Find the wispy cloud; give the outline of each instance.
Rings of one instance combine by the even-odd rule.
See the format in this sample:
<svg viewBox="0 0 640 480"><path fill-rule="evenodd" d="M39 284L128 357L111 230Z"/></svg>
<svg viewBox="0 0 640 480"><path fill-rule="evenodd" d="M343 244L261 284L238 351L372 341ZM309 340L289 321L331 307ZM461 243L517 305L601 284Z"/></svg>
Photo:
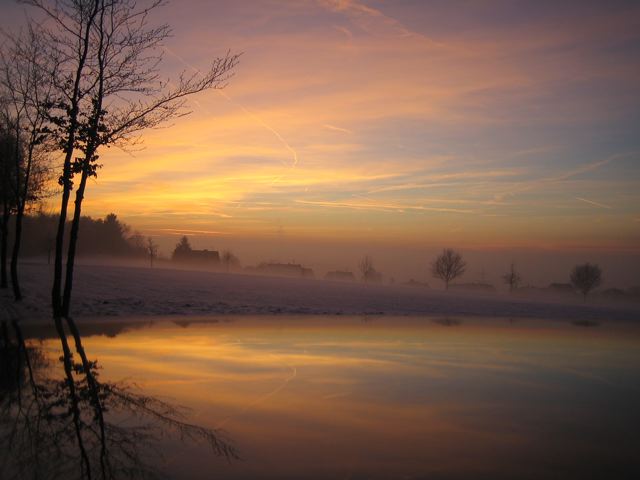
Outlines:
<svg viewBox="0 0 640 480"><path fill-rule="evenodd" d="M391 35L401 37L413 37L428 41L430 45L437 46L442 46L442 43L437 42L423 34L414 31L408 28L401 22L391 16L384 13L380 10L367 5L361 1L357 0L318 0L319 4L326 8L343 13L348 16L353 23L363 30L372 35Z"/></svg>
<svg viewBox="0 0 640 480"><path fill-rule="evenodd" d="M165 228L160 228L148 231L151 233L157 233L171 235L188 236L192 236L196 235L201 236L212 236L227 235L228 233L220 231L206 230L177 229Z"/></svg>
<svg viewBox="0 0 640 480"><path fill-rule="evenodd" d="M240 109L259 124L273 134L292 155L292 163L289 165L292 169L296 167L298 163L298 154L293 148L283 137L277 130L267 123L260 117L240 103L231 98L230 96L221 89L217 89L216 92ZM195 73L200 74L200 70L188 62L181 56L167 46L163 46L163 50L177 59L184 65ZM196 102L201 109L205 108L195 100L191 100Z"/></svg>
<svg viewBox="0 0 640 480"><path fill-rule="evenodd" d="M582 174L591 172L599 169L613 162L631 158L637 157L640 152L634 151L622 153L612 155L604 159L579 166L579 167L557 174L534 180L518 182L507 190L503 191L502 193L496 194L496 199L501 200L519 193L528 192L537 189L546 185L560 183L564 182Z"/></svg>
<svg viewBox="0 0 640 480"><path fill-rule="evenodd" d="M607 209L612 209L613 207L595 201L580 197L575 197L575 199L580 201L600 208Z"/></svg>
<svg viewBox="0 0 640 480"><path fill-rule="evenodd" d="M445 173L421 175L412 174L410 178L421 181L419 182L400 183L393 185L389 185L373 188L367 191L369 194L405 190L425 189L442 186L451 186L466 182L473 180L493 180L522 175L527 171L521 168L515 168L513 169L474 171L450 172Z"/></svg>
<svg viewBox="0 0 640 480"><path fill-rule="evenodd" d="M217 90L218 93L230 102L231 102L238 107L250 117L260 124L263 127L272 133L290 153L292 156L292 161L289 167L294 169L298 164L298 155L296 151L283 137L277 130L263 120L263 119L243 105L235 101L222 90Z"/></svg>
<svg viewBox="0 0 640 480"><path fill-rule="evenodd" d="M401 204L386 203L380 202L356 202L334 201L318 201L296 200L295 203L324 207L349 209L358 210L391 211L395 212L414 211L437 212L445 213L468 214L472 214L476 211L469 209L463 209L440 207L432 207L419 205Z"/></svg>
<svg viewBox="0 0 640 480"><path fill-rule="evenodd" d="M344 128L329 124L325 124L324 123L323 128L334 131L339 132L350 134L354 133L352 131L345 128Z"/></svg>

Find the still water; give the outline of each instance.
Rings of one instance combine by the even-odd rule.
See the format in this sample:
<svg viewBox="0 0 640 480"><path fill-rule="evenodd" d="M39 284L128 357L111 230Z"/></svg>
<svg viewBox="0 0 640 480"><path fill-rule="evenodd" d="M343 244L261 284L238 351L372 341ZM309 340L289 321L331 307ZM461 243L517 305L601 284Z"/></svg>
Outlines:
<svg viewBox="0 0 640 480"><path fill-rule="evenodd" d="M143 454L159 473L175 479L467 479L640 478L640 325L607 322L579 324L538 320L438 318L344 317L234 317L226 318L82 324L83 343L89 357L99 362L99 381L122 382L145 397L187 407L183 420L216 432L235 449L238 459L217 455L201 437L155 433L156 455ZM28 345L49 359L48 371L60 370L60 341L41 330L25 327ZM115 410L106 412L116 426L135 419ZM142 436L131 439L131 445L149 440ZM134 476L133 471L122 470L119 477Z"/></svg>

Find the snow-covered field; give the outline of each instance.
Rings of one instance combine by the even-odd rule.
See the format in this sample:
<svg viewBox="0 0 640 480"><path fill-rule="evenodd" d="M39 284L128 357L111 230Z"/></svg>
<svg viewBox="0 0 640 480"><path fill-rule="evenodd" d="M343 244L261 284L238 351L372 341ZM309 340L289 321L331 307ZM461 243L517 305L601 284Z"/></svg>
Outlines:
<svg viewBox="0 0 640 480"><path fill-rule="evenodd" d="M397 285L370 285L309 279L295 279L172 269L97 265L78 265L76 271L71 312L74 317L141 316L243 314L426 315L445 316L526 317L572 320L640 320L640 305L584 304L578 300L542 300L510 296L506 294L465 294ZM20 271L26 300L14 310L9 291L1 293L2 303L14 311L25 321L48 319L49 313L52 266L40 263L25 263Z"/></svg>

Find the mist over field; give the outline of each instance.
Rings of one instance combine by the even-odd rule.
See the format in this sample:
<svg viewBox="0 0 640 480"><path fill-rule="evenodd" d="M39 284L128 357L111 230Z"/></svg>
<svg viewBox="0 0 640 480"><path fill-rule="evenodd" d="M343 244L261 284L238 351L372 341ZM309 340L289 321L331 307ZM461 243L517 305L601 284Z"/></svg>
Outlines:
<svg viewBox="0 0 640 480"><path fill-rule="evenodd" d="M254 238L201 237L194 235L189 237L194 247L222 250L229 249L236 253L244 265L254 265L264 261L293 262L301 263L314 269L316 276L323 276L325 272L332 270L350 270L357 274L357 262L365 255L371 255L377 269L381 271L387 281L393 278L399 283L411 279L429 282L431 288L442 288L441 282L431 276L431 264L444 247L458 247L454 245L440 245L391 244L387 242L301 239L297 240L281 236ZM640 281L640 253L593 250L584 248L566 249L519 249L499 247L486 250L462 247L458 249L467 261L468 267L460 282L486 282L494 284L499 289L503 288L502 276L506 273L511 262L515 262L522 274L522 284L542 287L554 282L567 283L571 269L577 264L588 261L600 264L604 272L604 286L626 288L638 285ZM163 253L169 256L180 236L157 237Z"/></svg>

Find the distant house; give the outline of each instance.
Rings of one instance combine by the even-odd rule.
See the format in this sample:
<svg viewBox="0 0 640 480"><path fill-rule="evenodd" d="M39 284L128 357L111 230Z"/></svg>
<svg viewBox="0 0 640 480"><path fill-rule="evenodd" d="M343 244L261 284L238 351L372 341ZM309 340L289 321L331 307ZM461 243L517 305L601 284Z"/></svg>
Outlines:
<svg viewBox="0 0 640 480"><path fill-rule="evenodd" d="M292 263L263 263L255 267L254 271L257 273L269 275L294 277L311 278L315 277L312 269L301 266L303 265Z"/></svg>
<svg viewBox="0 0 640 480"><path fill-rule="evenodd" d="M493 285L486 283L477 283L465 283L451 284L449 288L452 290L466 291L473 292L485 292L487 293L496 291L496 289Z"/></svg>
<svg viewBox="0 0 640 480"><path fill-rule="evenodd" d="M330 271L325 275L325 279L329 280L342 281L350 281L352 282L356 280L355 276L354 276L353 272L347 271Z"/></svg>
<svg viewBox="0 0 640 480"><path fill-rule="evenodd" d="M177 262L186 263L203 267L219 266L220 262L220 256L218 251L211 251L206 249L202 250L198 250L192 249L189 240L187 236L183 236L174 249L172 256L172 260Z"/></svg>
<svg viewBox="0 0 640 480"><path fill-rule="evenodd" d="M426 282L421 282L414 279L410 279L410 280L403 283L402 285L414 287L425 288L429 288L429 284Z"/></svg>
<svg viewBox="0 0 640 480"><path fill-rule="evenodd" d="M547 292L553 294L572 295L576 294L575 288L571 284L567 283L551 283L547 288Z"/></svg>
<svg viewBox="0 0 640 480"><path fill-rule="evenodd" d="M627 293L629 297L636 300L640 300L640 286L633 286L627 289Z"/></svg>
<svg viewBox="0 0 640 480"><path fill-rule="evenodd" d="M601 292L601 296L604 298L616 300L626 299L627 295L627 294L624 290L617 288L610 288Z"/></svg>
<svg viewBox="0 0 640 480"><path fill-rule="evenodd" d="M174 252L173 259L175 261L193 264L197 264L200 266L218 266L220 263L220 256L218 251L204 249L204 250L192 250L183 250Z"/></svg>

